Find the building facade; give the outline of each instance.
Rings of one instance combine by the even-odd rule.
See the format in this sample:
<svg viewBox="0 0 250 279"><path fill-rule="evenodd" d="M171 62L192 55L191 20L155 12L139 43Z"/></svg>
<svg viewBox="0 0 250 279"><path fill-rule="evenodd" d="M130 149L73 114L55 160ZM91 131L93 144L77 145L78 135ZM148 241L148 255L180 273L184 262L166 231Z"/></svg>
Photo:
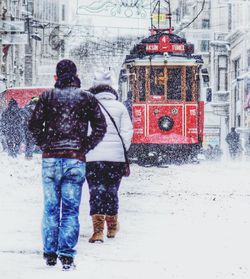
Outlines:
<svg viewBox="0 0 250 279"><path fill-rule="evenodd" d="M195 43L197 52L203 55L205 63L203 67L207 68L210 79L209 83L203 85L203 92L202 97L205 102L205 145L210 144L214 146L219 143L220 147L226 149L225 137L232 127L236 127L238 132L242 133L241 138L244 143L246 136L242 134L244 130L246 135L246 123L249 122L244 104L248 91L248 76L245 69L244 76L242 76L242 68L247 69L249 52L247 46L249 39L245 28L244 32L241 26L249 27L249 4L245 1L222 0L190 1L185 1L181 0L177 9L183 9L185 13L179 11L179 29L181 30L184 24L194 21L182 32L187 39Z"/></svg>
<svg viewBox="0 0 250 279"><path fill-rule="evenodd" d="M250 33L249 29L250 25L250 3L247 1L241 1L236 5L231 5L232 20L230 33L227 38L230 48L230 80L229 78L230 88L230 127L236 127L236 130L241 134L242 147L247 153L250 142L250 104L249 100L250 86Z"/></svg>
<svg viewBox="0 0 250 279"><path fill-rule="evenodd" d="M47 85L53 85L54 80L53 76L55 72L55 65L59 58L62 46L60 41L59 34L60 29L59 18L59 13L60 1L54 0L34 0L33 21L30 32L33 39L31 42L31 47L33 55L32 72L32 85L42 86Z"/></svg>
<svg viewBox="0 0 250 279"><path fill-rule="evenodd" d="M65 56L67 35L70 31L70 27L73 23L73 13L75 12L76 0L71 1L59 0L0 0L0 81L5 87L22 86L35 86L54 85L53 77L55 69L55 65L59 59Z"/></svg>
<svg viewBox="0 0 250 279"><path fill-rule="evenodd" d="M23 84L24 80L24 52L25 44L27 44L28 38L27 34L25 32L25 22L26 21L22 20L23 14L23 8L25 5L25 0L2 0L0 3L0 71L1 79L4 80L5 86L19 86Z"/></svg>

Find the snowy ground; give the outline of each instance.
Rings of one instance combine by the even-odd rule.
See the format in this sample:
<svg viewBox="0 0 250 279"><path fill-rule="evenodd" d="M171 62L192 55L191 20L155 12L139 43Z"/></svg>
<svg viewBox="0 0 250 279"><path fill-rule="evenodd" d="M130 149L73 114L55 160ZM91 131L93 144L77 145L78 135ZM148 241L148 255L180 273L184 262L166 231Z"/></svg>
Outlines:
<svg viewBox="0 0 250 279"><path fill-rule="evenodd" d="M76 258L77 270L70 272L62 272L60 264L51 268L46 267L42 259L40 227L42 211L42 195L40 169L40 157L36 157L31 161L25 161L22 156L16 160L8 157L0 152L0 269L1 278L8 279L72 278L105 279L145 279L149 278L166 279L226 279L230 278L245 279L250 279L250 162L203 162L198 165L170 166L166 168L143 168L133 165L131 177L123 179L120 194L120 217L121 229L116 239L106 239L104 244L89 244L88 239L92 233L91 220L88 214L88 191L85 183L81 209L81 234L78 245L78 254Z"/></svg>

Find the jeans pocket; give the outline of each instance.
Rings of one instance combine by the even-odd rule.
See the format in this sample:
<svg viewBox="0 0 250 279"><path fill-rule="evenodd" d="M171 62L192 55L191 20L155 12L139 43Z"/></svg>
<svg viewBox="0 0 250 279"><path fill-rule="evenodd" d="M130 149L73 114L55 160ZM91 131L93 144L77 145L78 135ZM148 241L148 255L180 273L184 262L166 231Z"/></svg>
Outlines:
<svg viewBox="0 0 250 279"><path fill-rule="evenodd" d="M64 162L64 175L66 180L71 181L75 183L81 183L83 182L85 178L86 168L86 163L80 160L76 159L66 159Z"/></svg>
<svg viewBox="0 0 250 279"><path fill-rule="evenodd" d="M47 158L42 160L42 174L43 178L54 178L56 173L56 166L57 160L53 158Z"/></svg>

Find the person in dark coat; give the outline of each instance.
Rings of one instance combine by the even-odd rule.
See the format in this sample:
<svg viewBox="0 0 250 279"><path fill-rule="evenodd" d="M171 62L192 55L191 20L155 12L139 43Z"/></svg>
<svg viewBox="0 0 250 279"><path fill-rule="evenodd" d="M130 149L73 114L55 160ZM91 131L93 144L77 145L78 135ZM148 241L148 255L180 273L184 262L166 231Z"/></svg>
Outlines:
<svg viewBox="0 0 250 279"><path fill-rule="evenodd" d="M32 97L29 103L25 105L26 106L22 109L23 119L23 128L25 147L25 157L26 159L30 159L33 157L33 153L35 149L35 141L32 135L32 134L28 128L28 124L36 105L39 99L39 97Z"/></svg>
<svg viewBox="0 0 250 279"><path fill-rule="evenodd" d="M234 126L233 128L232 126L231 131L226 137L226 141L228 144L229 148L229 152L232 159L235 159L239 153L240 151L240 137L238 133L236 132Z"/></svg>
<svg viewBox="0 0 250 279"><path fill-rule="evenodd" d="M101 142L106 132L106 123L105 118L98 105L97 101L91 93L84 91L80 89L81 83L77 75L77 69L75 64L70 60L64 59L57 64L56 71L56 79L55 88L41 94L31 118L29 122L29 128L37 144L42 149L42 175L44 194L44 211L42 227L44 257L47 265L56 265L58 256L61 261L64 270L74 268L74 257L76 253L75 247L77 243L79 235L79 209L81 198L82 186L85 179L85 155L100 142ZM89 123L92 129L89 136L88 131Z"/></svg>
<svg viewBox="0 0 250 279"><path fill-rule="evenodd" d="M2 118L0 118L0 138L1 150L6 151L7 149L6 141L5 137L3 133L3 127Z"/></svg>
<svg viewBox="0 0 250 279"><path fill-rule="evenodd" d="M3 136L4 136L7 147L8 154L13 157L16 157L18 154L23 137L22 128L22 115L21 110L18 105L18 104L15 99L12 98L9 103L7 109L3 112L1 121L2 131Z"/></svg>

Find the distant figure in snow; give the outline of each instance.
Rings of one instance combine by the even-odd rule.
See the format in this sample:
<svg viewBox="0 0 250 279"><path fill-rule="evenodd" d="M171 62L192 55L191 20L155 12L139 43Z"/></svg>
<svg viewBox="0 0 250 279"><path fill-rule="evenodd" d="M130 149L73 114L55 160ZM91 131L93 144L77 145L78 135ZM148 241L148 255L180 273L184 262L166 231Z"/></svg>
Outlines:
<svg viewBox="0 0 250 279"><path fill-rule="evenodd" d="M79 210L81 198L82 188L85 178L85 155L99 143L103 138L106 131L106 125L105 118L98 105L97 101L92 94L80 89L81 85L80 79L78 78L76 65L71 60L65 59L57 63L55 80L56 78L55 88L41 94L38 101L29 123L29 128L37 144L42 149L42 176L44 195L44 212L42 225L43 247L43 255L47 265L52 266L56 265L58 256L65 271L75 267L74 261L74 257L76 253L75 247L78 241L79 233ZM93 131L88 136L88 131L89 123Z"/></svg>
<svg viewBox="0 0 250 279"><path fill-rule="evenodd" d="M6 151L7 149L6 140L4 135L3 132L2 118L0 118L0 144L2 145L1 150Z"/></svg>
<svg viewBox="0 0 250 279"><path fill-rule="evenodd" d="M239 154L241 150L240 143L240 135L236 132L234 126L233 128L232 126L231 131L226 137L226 141L229 147L229 152L232 159L235 159Z"/></svg>
<svg viewBox="0 0 250 279"><path fill-rule="evenodd" d="M15 157L18 155L21 143L23 138L22 127L22 115L21 110L18 105L16 101L12 98L9 103L7 109L3 112L1 122L2 133L5 139L6 144L8 153L10 156Z"/></svg>
<svg viewBox="0 0 250 279"><path fill-rule="evenodd" d="M33 153L36 147L35 140L32 135L32 134L28 128L28 124L37 103L39 99L39 97L32 97L30 101L31 102L28 102L22 110L23 118L23 128L25 147L25 157L26 159L30 159L33 157Z"/></svg>
<svg viewBox="0 0 250 279"><path fill-rule="evenodd" d="M207 149L205 151L205 156L207 160L211 160L214 159L214 152L213 154L214 151L213 146L209 144L208 143Z"/></svg>
<svg viewBox="0 0 250 279"><path fill-rule="evenodd" d="M220 145L215 145L213 152L214 153L214 157L216 160L220 160L223 154L223 153L220 147L218 146Z"/></svg>
<svg viewBox="0 0 250 279"><path fill-rule="evenodd" d="M133 132L132 124L127 109L122 103L118 101L118 97L117 93L112 87L110 74L111 73L99 70L94 76L93 87L88 90L95 95L96 99L100 102L100 106L105 116L107 124L107 132L102 142L93 150L87 154L87 161L86 176L89 188L90 196L90 215L92 216L93 228L93 234L89 240L90 243L99 242L103 242L103 235L105 220L107 225L107 238L114 238L118 230L118 206L119 208L118 192L122 177L124 174L124 161L125 163L124 149L120 138L118 132L122 138L126 149L129 149ZM117 131L111 119L113 119L117 127Z"/></svg>

